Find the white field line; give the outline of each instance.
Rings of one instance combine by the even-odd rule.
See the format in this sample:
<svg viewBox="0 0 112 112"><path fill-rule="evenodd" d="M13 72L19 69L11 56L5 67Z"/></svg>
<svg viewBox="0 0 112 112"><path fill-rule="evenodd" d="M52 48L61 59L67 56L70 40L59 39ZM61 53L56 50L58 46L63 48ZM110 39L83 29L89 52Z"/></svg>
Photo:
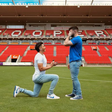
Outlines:
<svg viewBox="0 0 112 112"><path fill-rule="evenodd" d="M84 79L80 79L78 80L90 81L94 81L103 82L107 82L112 83L112 81L100 80L96 80ZM70 80L72 78L60 77L62 79L66 79Z"/></svg>

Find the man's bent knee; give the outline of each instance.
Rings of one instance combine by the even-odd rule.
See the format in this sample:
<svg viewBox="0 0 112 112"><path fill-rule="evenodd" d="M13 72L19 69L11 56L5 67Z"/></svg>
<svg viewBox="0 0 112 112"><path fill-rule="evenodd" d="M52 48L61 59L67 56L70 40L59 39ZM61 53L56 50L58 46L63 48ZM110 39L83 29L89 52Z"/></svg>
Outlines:
<svg viewBox="0 0 112 112"><path fill-rule="evenodd" d="M38 94L33 94L32 97L38 97Z"/></svg>

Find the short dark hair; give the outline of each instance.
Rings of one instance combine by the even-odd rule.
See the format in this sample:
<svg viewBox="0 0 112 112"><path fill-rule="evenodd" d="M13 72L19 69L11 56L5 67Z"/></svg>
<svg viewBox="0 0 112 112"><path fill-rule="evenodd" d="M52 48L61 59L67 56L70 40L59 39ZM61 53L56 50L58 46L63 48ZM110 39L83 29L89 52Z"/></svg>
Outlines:
<svg viewBox="0 0 112 112"><path fill-rule="evenodd" d="M36 42L35 49L38 53L40 51L39 47L44 43L42 42L38 42L37 44Z"/></svg>
<svg viewBox="0 0 112 112"><path fill-rule="evenodd" d="M73 26L69 28L69 32L72 28L72 30L77 30L78 31L79 30L77 26Z"/></svg>

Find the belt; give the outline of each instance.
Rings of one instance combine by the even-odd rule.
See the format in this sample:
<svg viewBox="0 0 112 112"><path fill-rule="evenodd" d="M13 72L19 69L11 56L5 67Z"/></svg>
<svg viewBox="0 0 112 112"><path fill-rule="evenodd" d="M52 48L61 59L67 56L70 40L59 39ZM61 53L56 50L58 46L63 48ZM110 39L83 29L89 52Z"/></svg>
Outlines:
<svg viewBox="0 0 112 112"><path fill-rule="evenodd" d="M78 62L82 60L74 60L76 61L72 61L69 63L74 62Z"/></svg>

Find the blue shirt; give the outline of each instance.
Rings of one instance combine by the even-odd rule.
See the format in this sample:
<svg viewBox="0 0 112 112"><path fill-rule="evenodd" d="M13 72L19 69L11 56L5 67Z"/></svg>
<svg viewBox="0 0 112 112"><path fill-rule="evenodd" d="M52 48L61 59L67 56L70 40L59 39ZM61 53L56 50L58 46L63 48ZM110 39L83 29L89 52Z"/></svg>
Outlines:
<svg viewBox="0 0 112 112"><path fill-rule="evenodd" d="M78 37L75 37L70 40L73 44L74 45L70 46L69 57L69 63L73 61L83 60L81 59L82 55L82 40L80 36L76 36Z"/></svg>

